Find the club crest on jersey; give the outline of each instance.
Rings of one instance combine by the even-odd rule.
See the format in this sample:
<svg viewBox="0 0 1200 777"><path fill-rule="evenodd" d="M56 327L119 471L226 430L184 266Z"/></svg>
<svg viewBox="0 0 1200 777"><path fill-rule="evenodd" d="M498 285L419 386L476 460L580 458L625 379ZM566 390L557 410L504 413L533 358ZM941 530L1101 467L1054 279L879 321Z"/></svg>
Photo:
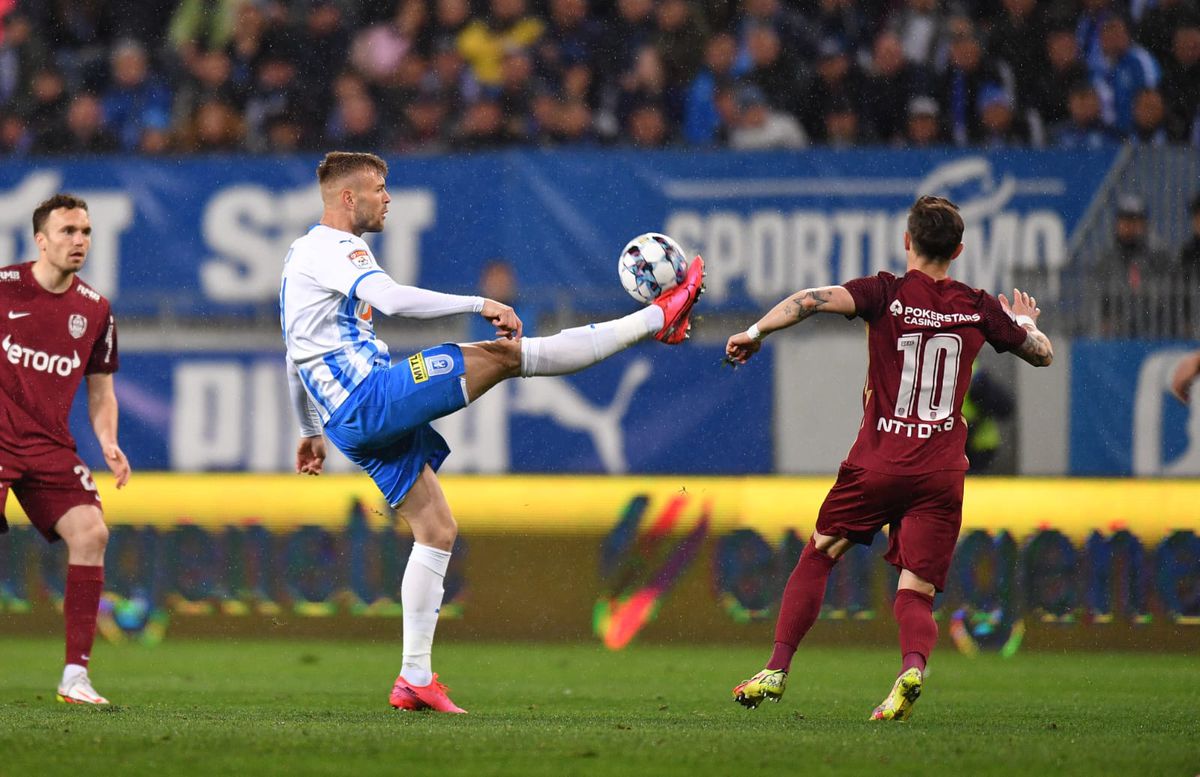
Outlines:
<svg viewBox="0 0 1200 777"><path fill-rule="evenodd" d="M897 316L902 315L903 311L903 306L898 299L893 301L889 307L889 311L892 315Z"/></svg>
<svg viewBox="0 0 1200 777"><path fill-rule="evenodd" d="M442 354L436 354L425 359L425 363L430 376L436 376L450 373L453 369L454 365L453 359L449 356Z"/></svg>
<svg viewBox="0 0 1200 777"><path fill-rule="evenodd" d="M363 249L357 249L348 253L348 258L353 265L360 269L365 269L369 266L371 261L369 252Z"/></svg>
<svg viewBox="0 0 1200 777"><path fill-rule="evenodd" d="M81 338L85 332L87 327L87 320L83 315L77 314L73 314L69 316L68 325L68 329L71 336L76 339Z"/></svg>

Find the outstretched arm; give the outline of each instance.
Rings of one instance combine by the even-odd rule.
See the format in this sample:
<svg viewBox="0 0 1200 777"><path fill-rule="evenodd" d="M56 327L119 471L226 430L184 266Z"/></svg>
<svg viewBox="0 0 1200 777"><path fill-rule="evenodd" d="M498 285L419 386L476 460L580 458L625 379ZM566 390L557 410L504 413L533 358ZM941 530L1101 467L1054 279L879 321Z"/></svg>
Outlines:
<svg viewBox="0 0 1200 777"><path fill-rule="evenodd" d="M817 313L835 313L852 316L856 311L854 299L843 286L828 286L803 290L786 298L780 302L747 330L731 336L727 342L726 359L735 364L743 364L760 349L762 340L770 333L789 327Z"/></svg>
<svg viewBox="0 0 1200 777"><path fill-rule="evenodd" d="M1011 304L1003 294L998 295L1001 306L1028 333L1025 342L1013 352L1032 366L1049 366L1053 360L1053 351L1052 344L1048 337L1037 328L1036 322L1041 312L1037 307L1035 298L1014 288L1013 293L1013 300Z"/></svg>
<svg viewBox="0 0 1200 777"><path fill-rule="evenodd" d="M422 319L438 318L463 313L478 313L496 327L497 334L509 337L521 337L522 324L510 306L482 297L447 294L399 284L383 272L374 272L364 277L354 290L354 295L385 315Z"/></svg>
<svg viewBox="0 0 1200 777"><path fill-rule="evenodd" d="M128 482L131 472L129 462L117 443L118 413L118 405L114 389L113 377L111 373L93 373L86 376L89 415L94 432L102 450L106 464L114 474L117 488L121 488Z"/></svg>

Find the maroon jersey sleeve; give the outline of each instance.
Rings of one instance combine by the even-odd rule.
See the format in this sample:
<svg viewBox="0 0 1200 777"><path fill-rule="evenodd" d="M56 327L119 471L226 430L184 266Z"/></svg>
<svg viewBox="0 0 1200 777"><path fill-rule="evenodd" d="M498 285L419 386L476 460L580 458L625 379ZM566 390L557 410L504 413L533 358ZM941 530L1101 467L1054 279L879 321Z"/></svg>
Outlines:
<svg viewBox="0 0 1200 777"><path fill-rule="evenodd" d="M998 352L1002 353L1019 348L1025 341L1028 335L1027 330L1017 324L1003 309L997 299L987 292L982 292L981 308L982 320L982 329L987 342Z"/></svg>
<svg viewBox="0 0 1200 777"><path fill-rule="evenodd" d="M888 291L895 278L891 273L881 272L877 275L859 278L848 281L842 285L849 292L855 303L855 315L868 322L874 321L886 312Z"/></svg>
<svg viewBox="0 0 1200 777"><path fill-rule="evenodd" d="M117 335L115 321L110 308L108 308L106 317L99 334L93 346L85 371L85 375L96 374L110 374L116 372L119 366L117 344Z"/></svg>

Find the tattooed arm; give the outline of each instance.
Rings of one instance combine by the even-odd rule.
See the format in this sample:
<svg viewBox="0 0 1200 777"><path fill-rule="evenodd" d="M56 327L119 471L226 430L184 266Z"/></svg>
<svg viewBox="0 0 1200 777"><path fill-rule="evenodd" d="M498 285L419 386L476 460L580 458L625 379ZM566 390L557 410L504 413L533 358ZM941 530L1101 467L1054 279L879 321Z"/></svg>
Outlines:
<svg viewBox="0 0 1200 777"><path fill-rule="evenodd" d="M729 338L726 349L726 357L728 361L739 364L743 363L760 349L762 339L768 334L791 326L817 313L835 313L852 316L856 311L854 300L848 291L842 286L828 286L800 291L781 301L747 331L736 334Z"/></svg>
<svg viewBox="0 0 1200 777"><path fill-rule="evenodd" d="M1053 349L1049 338L1037 328L1036 322L1041 312L1036 303L1036 299L1024 292L1014 288L1012 305L1003 294L999 295L999 300L1003 309L1015 318L1018 324L1028 332L1023 344L1013 352L1031 365L1039 367L1048 366L1053 362Z"/></svg>

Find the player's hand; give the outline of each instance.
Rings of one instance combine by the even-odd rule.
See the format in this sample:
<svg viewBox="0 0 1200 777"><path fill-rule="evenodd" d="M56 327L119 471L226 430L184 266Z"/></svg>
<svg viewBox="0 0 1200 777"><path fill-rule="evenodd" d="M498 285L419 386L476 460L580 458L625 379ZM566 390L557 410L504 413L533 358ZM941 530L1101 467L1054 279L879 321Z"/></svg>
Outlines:
<svg viewBox="0 0 1200 777"><path fill-rule="evenodd" d="M512 307L493 300L486 299L480 315L491 323L496 329L497 337L503 337L509 339L520 339L523 327L522 323Z"/></svg>
<svg viewBox="0 0 1200 777"><path fill-rule="evenodd" d="M323 436L303 437L298 445L296 463L296 472L300 474L319 475L323 472L323 463L326 457L326 445Z"/></svg>
<svg viewBox="0 0 1200 777"><path fill-rule="evenodd" d="M731 336L728 340L725 351L727 361L735 365L743 364L751 357L761 349L762 341L753 339L744 331Z"/></svg>
<svg viewBox="0 0 1200 777"><path fill-rule="evenodd" d="M1013 293L1013 299L1011 304L1002 292L999 296L999 301L1003 310L1015 319L1018 316L1023 315L1028 316L1034 320L1035 326L1041 311L1037 306L1035 297L1014 288Z"/></svg>
<svg viewBox="0 0 1200 777"><path fill-rule="evenodd" d="M120 489L129 481L131 473L131 467L124 453L116 443L111 443L103 446L103 452L106 463L115 476L116 487Z"/></svg>
<svg viewBox="0 0 1200 777"><path fill-rule="evenodd" d="M1195 379L1200 373L1200 351L1183 358L1176 367L1171 380L1171 392L1181 403L1188 405L1191 387Z"/></svg>

